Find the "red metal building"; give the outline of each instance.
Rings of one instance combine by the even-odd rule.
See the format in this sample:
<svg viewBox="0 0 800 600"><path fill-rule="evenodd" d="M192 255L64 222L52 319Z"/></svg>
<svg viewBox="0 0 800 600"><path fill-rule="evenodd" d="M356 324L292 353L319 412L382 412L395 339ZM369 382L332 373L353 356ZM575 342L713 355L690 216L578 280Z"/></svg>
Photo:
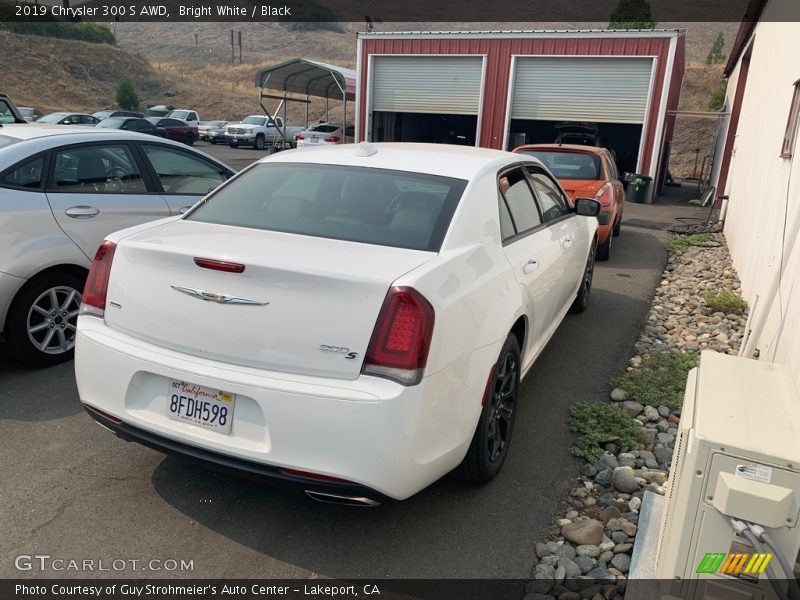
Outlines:
<svg viewBox="0 0 800 600"><path fill-rule="evenodd" d="M564 31L458 32L371 32L358 35L356 133L358 140L439 142L467 144L507 150L523 143L553 142L560 128L567 123L591 123L597 127L601 143L615 151L620 170L645 174L662 181L675 119L667 113L677 109L684 69L685 32L678 30L572 30Z"/></svg>

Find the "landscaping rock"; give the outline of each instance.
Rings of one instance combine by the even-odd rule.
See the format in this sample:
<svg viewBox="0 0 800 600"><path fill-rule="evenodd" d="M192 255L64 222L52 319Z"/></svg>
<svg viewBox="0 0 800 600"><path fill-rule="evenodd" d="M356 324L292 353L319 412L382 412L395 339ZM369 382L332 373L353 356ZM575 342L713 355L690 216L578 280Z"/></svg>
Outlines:
<svg viewBox="0 0 800 600"><path fill-rule="evenodd" d="M619 458L619 465L622 466L635 467L636 461L636 457L629 453L621 453L618 458Z"/></svg>
<svg viewBox="0 0 800 600"><path fill-rule="evenodd" d="M655 422L659 420L660 416L657 409L652 406L646 406L644 409L644 414L648 421Z"/></svg>
<svg viewBox="0 0 800 600"><path fill-rule="evenodd" d="M613 470L613 484L615 488L624 493L631 493L639 490L639 484L636 480L633 469L630 467L620 467Z"/></svg>
<svg viewBox="0 0 800 600"><path fill-rule="evenodd" d="M588 556L592 558L595 558L599 556L601 552L597 545L581 545L577 546L576 550L577 556Z"/></svg>
<svg viewBox="0 0 800 600"><path fill-rule="evenodd" d="M596 474L595 479L595 483L607 487L611 485L613 480L613 470L610 468L606 468Z"/></svg>
<svg viewBox="0 0 800 600"><path fill-rule="evenodd" d="M660 416L664 418L668 418L670 414L670 410L668 406L660 405L657 410Z"/></svg>
<svg viewBox="0 0 800 600"><path fill-rule="evenodd" d="M615 388L610 395L612 401L617 402L623 402L627 400L628 394L626 391L619 388Z"/></svg>
<svg viewBox="0 0 800 600"><path fill-rule="evenodd" d="M631 559L629 555L624 553L620 553L615 555L611 561L611 565L623 573L627 573L630 567Z"/></svg>
<svg viewBox="0 0 800 600"><path fill-rule="evenodd" d="M646 467L650 469L658 469L658 462L653 452L647 451L640 451L639 458L643 460Z"/></svg>
<svg viewBox="0 0 800 600"><path fill-rule="evenodd" d="M620 511L617 507L613 506L608 506L599 513L597 517L602 523L606 523L612 519L618 519L621 515Z"/></svg>
<svg viewBox="0 0 800 600"><path fill-rule="evenodd" d="M581 545L588 544L597 545L602 541L603 529L603 524L595 519L589 519L587 520L569 524L564 526L561 531L564 538L576 545Z"/></svg>
<svg viewBox="0 0 800 600"><path fill-rule="evenodd" d="M640 414L644 410L644 406L638 402L632 401L625 401L620 404L621 409L631 416L634 417Z"/></svg>
<svg viewBox="0 0 800 600"><path fill-rule="evenodd" d="M675 438L674 435L667 433L658 433L656 437L658 443L665 445L671 445L674 441Z"/></svg>
<svg viewBox="0 0 800 600"><path fill-rule="evenodd" d="M589 572L593 567L594 569L595 561L591 557L585 556L578 556L574 561L576 565L580 568L582 573L585 574Z"/></svg>
<svg viewBox="0 0 800 600"><path fill-rule="evenodd" d="M580 567L576 563L576 562L568 558L560 558L558 562L558 567L564 569L566 579L571 579L579 576L583 573Z"/></svg>
<svg viewBox="0 0 800 600"><path fill-rule="evenodd" d="M553 554L559 558L574 559L576 555L576 551L574 547L569 544L562 544Z"/></svg>

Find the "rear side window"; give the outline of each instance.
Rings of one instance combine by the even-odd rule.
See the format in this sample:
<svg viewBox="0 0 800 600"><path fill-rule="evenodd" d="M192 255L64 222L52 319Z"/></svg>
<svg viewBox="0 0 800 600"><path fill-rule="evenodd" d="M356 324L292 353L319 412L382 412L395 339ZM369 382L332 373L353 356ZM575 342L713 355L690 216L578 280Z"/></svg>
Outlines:
<svg viewBox="0 0 800 600"><path fill-rule="evenodd" d="M38 189L42 187L42 181L44 162L44 157L40 156L25 162L4 175L2 181L4 186L32 189Z"/></svg>
<svg viewBox="0 0 800 600"><path fill-rule="evenodd" d="M211 197L185 218L191 220L372 244L428 251L438 251L467 182L459 179L390 170L331 165L265 163L251 168Z"/></svg>
<svg viewBox="0 0 800 600"><path fill-rule="evenodd" d="M516 234L520 234L539 226L542 222L535 200L526 178L521 170L517 168L500 175L498 182L499 190L505 202L511 217ZM501 219L501 228L503 224Z"/></svg>
<svg viewBox="0 0 800 600"><path fill-rule="evenodd" d="M58 191L74 193L142 193L146 190L137 165L126 145L94 145L90 146L66 148L55 153L55 186Z"/></svg>
<svg viewBox="0 0 800 600"><path fill-rule="evenodd" d="M143 148L146 156L156 173L165 193L172 194L194 194L205 195L223 182L228 178L225 171L209 162L179 150L162 146L145 144Z"/></svg>

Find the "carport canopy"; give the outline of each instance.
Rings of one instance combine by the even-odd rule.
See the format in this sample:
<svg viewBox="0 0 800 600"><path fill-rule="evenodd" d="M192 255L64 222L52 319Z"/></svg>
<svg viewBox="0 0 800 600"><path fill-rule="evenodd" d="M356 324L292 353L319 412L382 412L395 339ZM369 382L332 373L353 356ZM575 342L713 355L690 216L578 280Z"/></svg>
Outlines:
<svg viewBox="0 0 800 600"><path fill-rule="evenodd" d="M263 105L264 89L283 91L283 98L276 114L283 107L284 112L282 137L285 144L286 136L286 103L293 100L287 97L287 93L303 94L306 98L306 126L308 126L308 96L325 97L325 120L328 121L328 103L330 99L342 100L342 129L346 128L347 101L355 100L356 71L325 63L297 58L258 71L255 78L255 84L259 91L259 103L270 119L274 118Z"/></svg>
<svg viewBox="0 0 800 600"><path fill-rule="evenodd" d="M356 71L342 67L305 59L297 58L261 70L256 74L255 83L256 87L319 97L348 100L355 100Z"/></svg>

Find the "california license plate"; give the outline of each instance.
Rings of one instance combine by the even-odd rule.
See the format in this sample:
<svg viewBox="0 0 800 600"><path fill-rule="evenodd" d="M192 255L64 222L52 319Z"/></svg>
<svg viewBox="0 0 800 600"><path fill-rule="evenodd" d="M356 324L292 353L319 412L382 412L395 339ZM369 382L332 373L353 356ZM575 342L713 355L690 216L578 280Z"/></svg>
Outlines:
<svg viewBox="0 0 800 600"><path fill-rule="evenodd" d="M170 383L167 400L167 416L171 419L189 423L194 425L226 434L230 433L232 424L235 399L234 394L189 383L174 380Z"/></svg>

